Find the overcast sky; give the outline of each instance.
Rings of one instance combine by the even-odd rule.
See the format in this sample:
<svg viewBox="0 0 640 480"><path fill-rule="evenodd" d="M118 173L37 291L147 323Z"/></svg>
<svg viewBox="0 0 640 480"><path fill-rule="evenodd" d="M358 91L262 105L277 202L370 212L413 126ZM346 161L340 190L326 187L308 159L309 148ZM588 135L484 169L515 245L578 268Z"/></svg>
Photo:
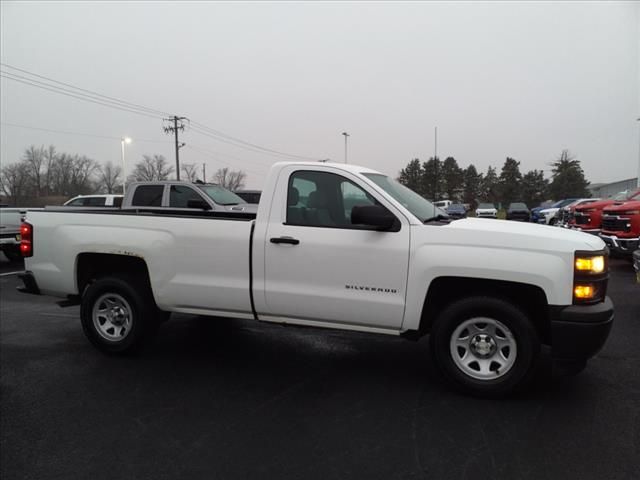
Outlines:
<svg viewBox="0 0 640 480"><path fill-rule="evenodd" d="M183 116L243 140L283 152L344 161L344 131L349 132L349 161L394 175L413 158L427 159L434 153L434 127L438 125L438 156L454 156L463 168L472 163L483 173L490 164L500 169L507 155L521 161L521 172L541 168L549 175L549 164L566 148L580 160L590 182L606 182L635 177L638 171L640 127L640 2L441 3L291 2L281 3L27 2L5 1L1 2L1 58L4 63L103 94ZM99 161L120 161L120 139L124 134L134 139L126 149L129 166L144 154L161 153L174 163L172 140L162 133L162 120L110 109L11 81L1 79L1 164L17 160L28 145L54 145L61 151L87 155ZM245 150L187 130L181 138L190 148L181 149L181 162L206 164L208 174L225 165L248 172L248 187L260 188L269 165L284 158ZM111 137L101 138L24 129L8 124Z"/></svg>

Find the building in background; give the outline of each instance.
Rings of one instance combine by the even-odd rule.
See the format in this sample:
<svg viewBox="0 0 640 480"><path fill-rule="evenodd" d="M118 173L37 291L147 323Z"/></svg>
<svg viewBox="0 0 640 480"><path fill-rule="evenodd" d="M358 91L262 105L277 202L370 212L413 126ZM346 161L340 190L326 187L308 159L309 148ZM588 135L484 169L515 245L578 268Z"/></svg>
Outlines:
<svg viewBox="0 0 640 480"><path fill-rule="evenodd" d="M631 192L637 190L638 178L631 178L628 179L610 183L595 183L588 186L590 192L592 197L602 198L605 199L616 195L616 194L624 191Z"/></svg>

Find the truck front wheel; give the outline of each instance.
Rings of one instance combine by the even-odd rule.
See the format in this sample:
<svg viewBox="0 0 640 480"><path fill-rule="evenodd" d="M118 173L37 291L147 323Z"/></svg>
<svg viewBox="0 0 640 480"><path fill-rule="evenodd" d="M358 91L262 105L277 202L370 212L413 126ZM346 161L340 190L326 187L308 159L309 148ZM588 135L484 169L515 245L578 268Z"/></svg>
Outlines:
<svg viewBox="0 0 640 480"><path fill-rule="evenodd" d="M85 334L92 344L105 353L116 354L131 353L139 349L157 324L159 314L148 287L134 277L122 276L101 277L88 286L82 298L80 315L83 328Z"/></svg>
<svg viewBox="0 0 640 480"><path fill-rule="evenodd" d="M502 396L525 384L534 373L540 349L540 342L536 331L526 315L513 304L503 299L488 297L473 297L454 302L443 310L436 320L431 331L430 342L431 351L435 362L445 379L455 387L468 393L481 396Z"/></svg>

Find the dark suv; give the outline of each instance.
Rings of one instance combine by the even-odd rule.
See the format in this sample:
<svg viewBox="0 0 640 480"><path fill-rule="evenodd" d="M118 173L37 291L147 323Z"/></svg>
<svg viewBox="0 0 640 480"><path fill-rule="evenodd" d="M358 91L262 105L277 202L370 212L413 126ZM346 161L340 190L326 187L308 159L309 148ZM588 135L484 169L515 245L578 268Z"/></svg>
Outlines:
<svg viewBox="0 0 640 480"><path fill-rule="evenodd" d="M513 220L529 222L530 218L530 211L527 206L523 203L511 203L507 211L506 216L506 220Z"/></svg>

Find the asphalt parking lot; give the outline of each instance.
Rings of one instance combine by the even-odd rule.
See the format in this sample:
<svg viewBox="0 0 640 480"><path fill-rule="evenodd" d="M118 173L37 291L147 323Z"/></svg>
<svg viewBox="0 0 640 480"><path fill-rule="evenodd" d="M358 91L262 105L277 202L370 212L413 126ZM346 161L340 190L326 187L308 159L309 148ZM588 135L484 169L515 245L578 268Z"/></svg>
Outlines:
<svg viewBox="0 0 640 480"><path fill-rule="evenodd" d="M500 400L479 400L449 392L431 369L426 343L362 334L291 328L234 320L176 315L160 329L156 342L139 358L110 358L92 348L81 333L77 307L60 309L50 297L17 294L18 277L5 274L15 268L0 258L0 347L1 412L0 475L3 479L223 478L332 479L485 479L637 479L640 454L640 290L629 263L613 259L609 292L616 305L616 321L607 345L580 376L554 379L545 356L533 387L518 397Z"/></svg>

